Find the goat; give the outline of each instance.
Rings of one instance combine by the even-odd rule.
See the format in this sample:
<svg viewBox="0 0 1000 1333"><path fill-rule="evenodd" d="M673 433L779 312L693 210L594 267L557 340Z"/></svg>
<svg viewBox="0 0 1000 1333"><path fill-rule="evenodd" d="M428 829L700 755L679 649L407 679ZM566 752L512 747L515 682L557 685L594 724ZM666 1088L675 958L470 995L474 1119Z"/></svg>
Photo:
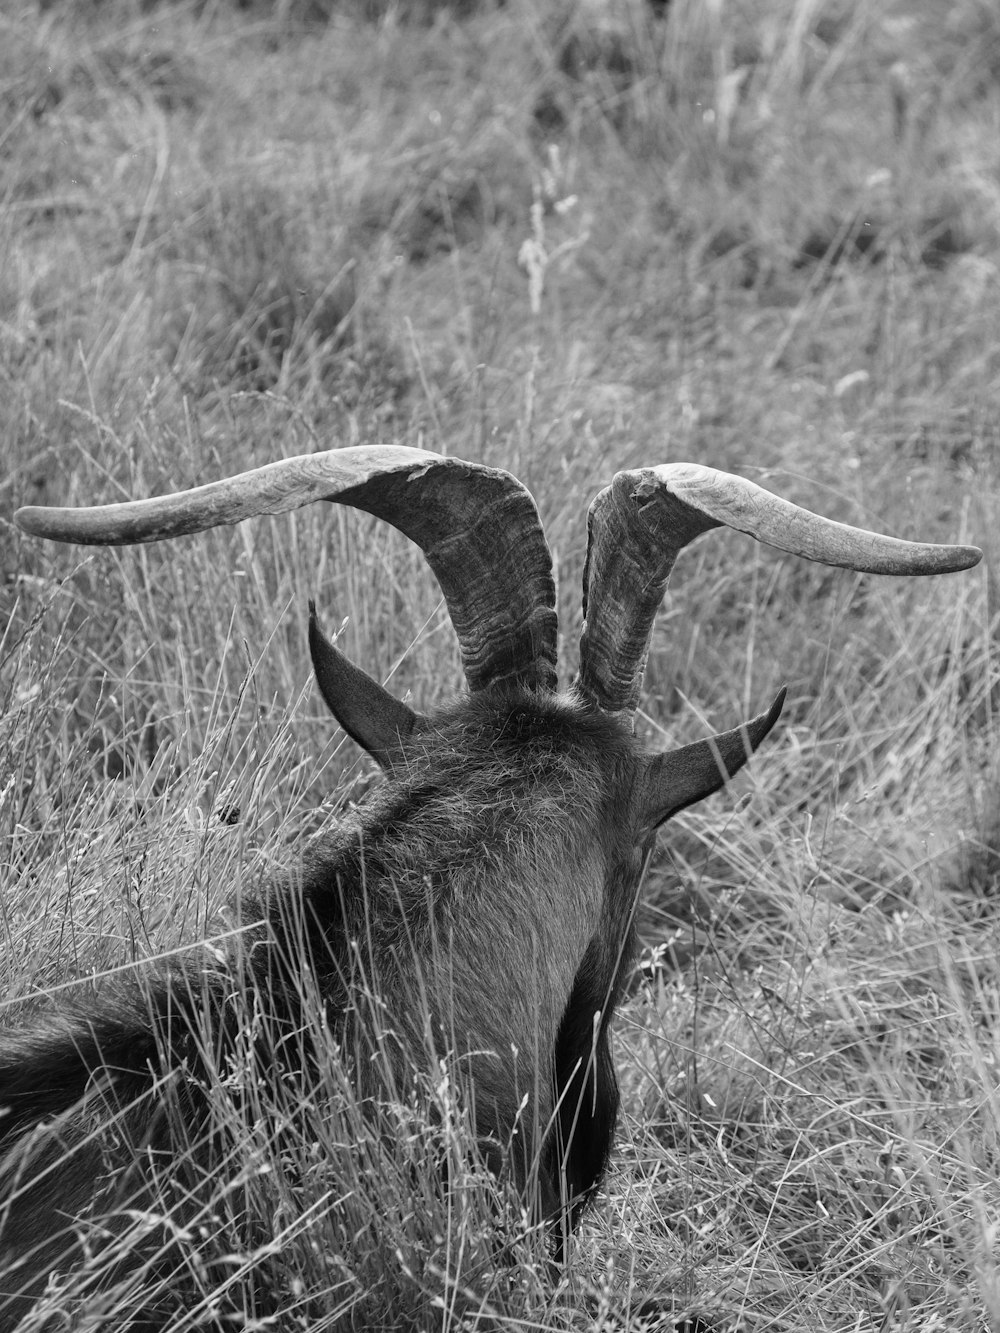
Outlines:
<svg viewBox="0 0 1000 1333"><path fill-rule="evenodd" d="M656 831L670 816L717 790L747 761L777 721L785 694L745 725L673 751L647 754L634 738L634 722L653 623L679 550L704 531L726 525L796 556L866 572L925 575L969 568L981 558L977 549L909 543L838 524L810 513L741 478L696 465L673 464L618 473L590 506L578 674L566 690L557 691L555 594L550 554L531 494L506 472L403 447L358 447L287 459L181 494L85 509L24 508L14 518L25 532L61 541L112 544L156 541L326 500L360 508L394 525L421 547L443 591L458 639L470 694L429 717L416 712L351 663L324 636L310 602L309 648L320 693L345 730L380 766L387 779L349 822L322 835L300 872L241 906L246 929L228 956L150 970L137 985L0 1039L0 1331L28 1309L52 1269L80 1261L88 1218L132 1215L162 1195L166 1176L190 1193L215 1162L205 1066L249 1045L253 1079L289 1079L310 1096L322 1078L316 1052L304 1037L309 1003L318 1003L362 1100L384 1097L387 1069L399 1089L428 1058L456 1057L462 1065L478 1143L491 1170L510 1175L532 1217L552 1228L557 1256L599 1186L611 1153L619 1101L609 1030L634 958L636 893Z"/></svg>

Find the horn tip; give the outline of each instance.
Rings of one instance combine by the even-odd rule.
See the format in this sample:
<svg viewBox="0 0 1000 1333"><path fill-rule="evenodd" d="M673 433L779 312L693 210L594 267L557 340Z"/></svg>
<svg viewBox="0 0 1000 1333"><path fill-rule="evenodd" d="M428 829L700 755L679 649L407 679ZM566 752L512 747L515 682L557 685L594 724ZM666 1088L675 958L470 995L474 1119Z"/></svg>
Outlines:
<svg viewBox="0 0 1000 1333"><path fill-rule="evenodd" d="M14 523L23 531L34 536L45 536L44 517L46 511L44 507L34 506L25 506L16 510L13 516Z"/></svg>
<svg viewBox="0 0 1000 1333"><path fill-rule="evenodd" d="M983 551L977 546L959 546L954 548L956 562L952 568L956 572L975 567L983 559Z"/></svg>

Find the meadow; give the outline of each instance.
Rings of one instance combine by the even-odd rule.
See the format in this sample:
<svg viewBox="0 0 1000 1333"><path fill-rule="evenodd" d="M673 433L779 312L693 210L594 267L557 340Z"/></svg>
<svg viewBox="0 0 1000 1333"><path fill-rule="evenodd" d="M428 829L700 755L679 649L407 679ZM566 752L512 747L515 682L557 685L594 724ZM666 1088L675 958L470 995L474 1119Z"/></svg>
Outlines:
<svg viewBox="0 0 1000 1333"><path fill-rule="evenodd" d="M14 1024L38 1007L224 932L228 896L295 859L307 838L365 792L374 770L327 715L311 683L305 636L310 595L350 657L425 710L462 687L458 650L440 594L419 552L385 525L330 505L156 546L111 551L49 546L21 535L10 519L19 504L104 502L180 489L280 457L345 445L398 442L511 469L534 493L556 558L564 680L576 660L587 505L618 469L685 459L735 471L827 516L916 540L977 543L986 557L975 572L929 580L879 580L796 561L727 531L701 539L681 557L655 630L638 727L653 745L680 744L760 711L784 682L790 695L776 732L730 788L665 826L639 907L644 951L615 1033L625 1110L611 1175L554 1287L535 1236L516 1237L497 1265L483 1180L450 1197L413 1143L344 1147L321 1121L292 1148L255 1140L219 1190L254 1221L226 1232L226 1263L201 1263L201 1235L184 1237L199 1301L178 1308L168 1328L610 1330L854 1333L1000 1330L1000 834L996 566L1000 487L1000 14L992 0L675 0L668 7L514 0L500 6L277 0L243 5L7 0L0 17L0 1011ZM125 1329L133 1291L98 1297L84 1278L62 1275L21 1329ZM330 1199L356 1195L351 1246ZM446 1107L461 1160L462 1108Z"/></svg>

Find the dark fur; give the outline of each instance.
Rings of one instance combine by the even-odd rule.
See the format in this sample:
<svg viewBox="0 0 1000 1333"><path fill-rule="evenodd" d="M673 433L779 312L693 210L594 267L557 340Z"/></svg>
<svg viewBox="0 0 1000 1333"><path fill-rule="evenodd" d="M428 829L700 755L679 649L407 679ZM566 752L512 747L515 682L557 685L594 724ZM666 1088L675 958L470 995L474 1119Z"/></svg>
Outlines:
<svg viewBox="0 0 1000 1333"><path fill-rule="evenodd" d="M636 827L637 744L623 726L576 701L514 690L485 692L458 704L409 740L389 779L351 821L316 840L300 874L239 908L250 928L233 956L170 973L153 971L129 991L111 991L92 1005L0 1039L0 1141L10 1151L0 1179L0 1260L18 1260L6 1282L37 1293L59 1254L77 1254L72 1219L147 1207L165 1191L191 1199L223 1147L213 1136L209 1072L250 1047L254 1077L315 1082L303 1008L318 996L345 1051L360 1095L385 1098L385 1067L366 1058L376 1048L389 1052L390 1076L401 1095L417 1069L449 1054L464 1071L477 1134L491 1163L507 1165L536 1215L566 1234L601 1180L610 1153L619 1095L609 1047L609 1023L634 952L633 906L650 830ZM13 1187L58 1162L58 1172L18 1194ZM373 992L384 1002L377 1020L366 997ZM11 1314L0 1301L0 1330Z"/></svg>

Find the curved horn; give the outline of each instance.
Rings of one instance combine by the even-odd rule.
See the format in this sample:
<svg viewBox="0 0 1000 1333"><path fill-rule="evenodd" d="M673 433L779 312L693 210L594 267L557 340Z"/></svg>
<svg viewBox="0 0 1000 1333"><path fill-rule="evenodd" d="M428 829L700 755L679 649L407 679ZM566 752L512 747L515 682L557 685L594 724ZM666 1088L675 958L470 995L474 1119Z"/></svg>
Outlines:
<svg viewBox="0 0 1000 1333"><path fill-rule="evenodd" d="M584 623L577 688L601 710L630 717L636 709L655 616L678 552L698 535L714 527L728 526L788 553L830 565L879 574L938 574L970 568L982 555L976 547L935 545L904 541L828 520L778 497L746 479L695 464L678 463L618 473L593 502L588 517L588 549L584 575Z"/></svg>
<svg viewBox="0 0 1000 1333"><path fill-rule="evenodd" d="M422 548L442 588L459 642L469 689L479 692L500 681L515 680L538 691L556 688L556 614L551 558L531 494L505 471L404 447L362 446L289 458L184 492L139 501L76 509L27 507L15 513L15 521L28 533L61 541L114 545L155 541L242 521L255 515L284 513L319 499L354 506L389 522Z"/></svg>

